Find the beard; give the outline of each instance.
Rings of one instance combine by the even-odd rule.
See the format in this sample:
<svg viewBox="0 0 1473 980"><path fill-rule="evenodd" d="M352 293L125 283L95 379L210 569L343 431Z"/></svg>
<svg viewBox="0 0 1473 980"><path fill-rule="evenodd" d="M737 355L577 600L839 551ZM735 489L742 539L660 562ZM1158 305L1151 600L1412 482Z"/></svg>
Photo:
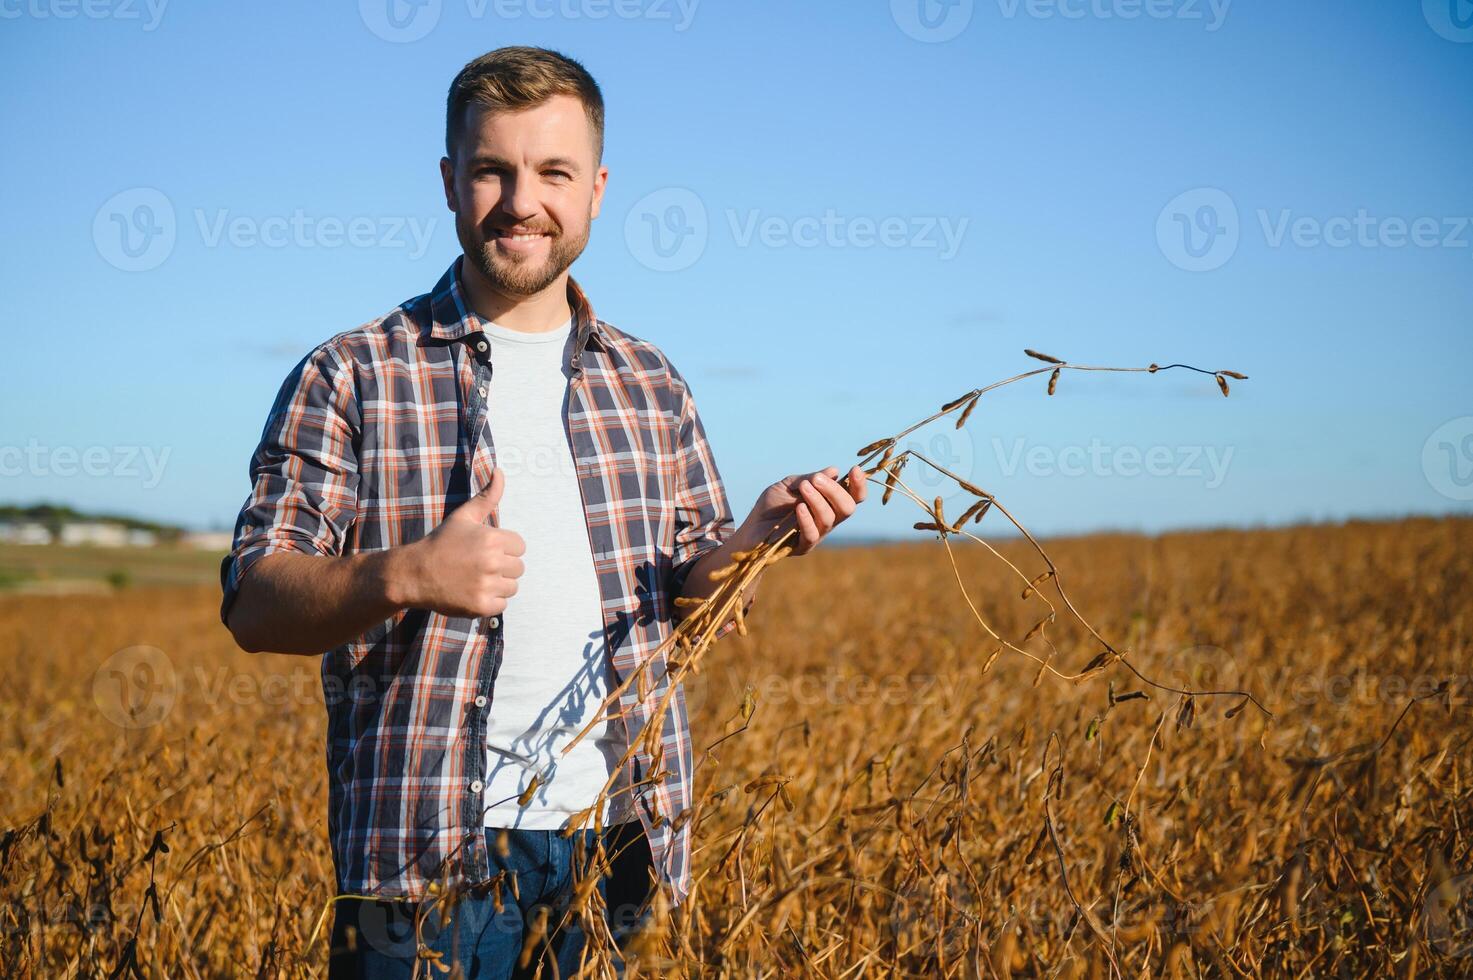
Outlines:
<svg viewBox="0 0 1473 980"><path fill-rule="evenodd" d="M584 251L589 238L589 228L585 225L580 234L570 237L565 235L561 227L548 224L531 229L550 233L545 257L506 255L499 251L494 240L476 236L470 246L464 248L465 253L495 290L504 295L525 297L534 295L546 289L556 281ZM467 235L462 232L463 246Z"/></svg>

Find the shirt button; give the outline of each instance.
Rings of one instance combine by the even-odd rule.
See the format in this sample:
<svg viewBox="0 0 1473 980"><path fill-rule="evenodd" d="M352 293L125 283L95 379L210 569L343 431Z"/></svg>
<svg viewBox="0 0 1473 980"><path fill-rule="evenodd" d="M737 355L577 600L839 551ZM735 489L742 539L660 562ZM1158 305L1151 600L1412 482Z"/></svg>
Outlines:
<svg viewBox="0 0 1473 980"><path fill-rule="evenodd" d="M489 700L483 695L479 695L474 699L474 703L477 708L485 708Z"/></svg>
<svg viewBox="0 0 1473 980"><path fill-rule="evenodd" d="M469 786L470 792L475 793L480 793L483 789L483 784L480 780L472 781Z"/></svg>
<svg viewBox="0 0 1473 980"><path fill-rule="evenodd" d="M487 386L483 385L478 388L478 392L481 397L484 398L487 396L488 392Z"/></svg>
<svg viewBox="0 0 1473 980"><path fill-rule="evenodd" d="M493 630L499 628L500 624L499 616L492 616L487 621L488 626Z"/></svg>
<svg viewBox="0 0 1473 980"><path fill-rule="evenodd" d="M487 351L488 345L486 341L482 340L477 342L476 347L477 351L483 352Z"/></svg>

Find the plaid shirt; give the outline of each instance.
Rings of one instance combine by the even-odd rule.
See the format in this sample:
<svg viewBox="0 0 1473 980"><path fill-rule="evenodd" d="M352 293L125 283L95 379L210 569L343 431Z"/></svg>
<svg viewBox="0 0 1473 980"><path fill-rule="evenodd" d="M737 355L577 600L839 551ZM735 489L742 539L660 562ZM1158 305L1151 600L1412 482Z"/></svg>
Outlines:
<svg viewBox="0 0 1473 980"><path fill-rule="evenodd" d="M428 535L459 504L489 484L496 458L487 406L493 366L478 316L467 309L457 258L430 293L411 299L378 320L330 338L310 351L282 383L250 465L252 490L237 519L231 554L222 561L222 620L255 561L276 551L335 556L401 546ZM419 899L430 880L459 877L478 882L489 874L482 815L487 716L494 708L494 680L504 653L501 618L471 619L409 608L323 656L322 677L328 712L329 836L340 891ZM727 500L688 385L660 350L597 319L579 287L570 278L567 292L576 321L564 422L579 483L604 616L607 648L619 680L650 659L650 685L631 684L620 700L630 741L636 741L668 687L661 643L674 629L674 603L697 558L727 540L733 528ZM660 766L665 776L636 787L635 804L660 875L677 904L690 890L692 750L682 690L663 719L661 761L639 750L630 763L631 782L637 785Z"/></svg>

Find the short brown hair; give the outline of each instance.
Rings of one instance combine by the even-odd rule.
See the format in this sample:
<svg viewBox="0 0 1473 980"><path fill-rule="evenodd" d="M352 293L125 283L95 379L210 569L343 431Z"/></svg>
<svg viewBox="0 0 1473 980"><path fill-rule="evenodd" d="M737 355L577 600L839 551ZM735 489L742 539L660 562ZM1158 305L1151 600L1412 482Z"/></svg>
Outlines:
<svg viewBox="0 0 1473 980"><path fill-rule="evenodd" d="M571 95L581 100L592 126L597 159L601 160L603 148L604 104L598 84L580 63L555 51L531 46L508 46L487 52L465 65L452 82L447 99L446 134L446 154L453 162L456 145L463 133L466 108L474 103L491 110L515 111L540 105L556 95Z"/></svg>

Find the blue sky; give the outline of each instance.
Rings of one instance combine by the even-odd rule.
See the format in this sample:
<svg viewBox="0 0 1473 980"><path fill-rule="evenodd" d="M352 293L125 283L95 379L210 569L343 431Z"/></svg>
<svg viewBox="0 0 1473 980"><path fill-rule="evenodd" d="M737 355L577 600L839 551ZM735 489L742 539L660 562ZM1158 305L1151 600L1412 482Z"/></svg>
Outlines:
<svg viewBox="0 0 1473 980"><path fill-rule="evenodd" d="M883 0L788 3L699 0L382 0L330 4L0 0L0 65L7 145L0 157L0 280L8 361L0 422L0 501L52 500L206 527L229 525L247 492L247 462L278 384L306 349L429 288L459 251L438 178L446 87L463 62L502 43L554 46L586 63L608 101L606 206L575 272L603 319L661 346L691 382L738 520L765 484L787 473L850 463L857 446L896 431L962 392L1030 367L1024 346L1089 364L1189 363L1251 374L1224 400L1210 377L1066 375L1051 399L1038 378L984 399L963 435L945 425L918 438L1040 531L1258 524L1470 509L1473 487L1473 180L1473 9L1466 0L1384 3L1163 0ZM908 534L916 513L869 504L843 529L851 536Z"/></svg>

